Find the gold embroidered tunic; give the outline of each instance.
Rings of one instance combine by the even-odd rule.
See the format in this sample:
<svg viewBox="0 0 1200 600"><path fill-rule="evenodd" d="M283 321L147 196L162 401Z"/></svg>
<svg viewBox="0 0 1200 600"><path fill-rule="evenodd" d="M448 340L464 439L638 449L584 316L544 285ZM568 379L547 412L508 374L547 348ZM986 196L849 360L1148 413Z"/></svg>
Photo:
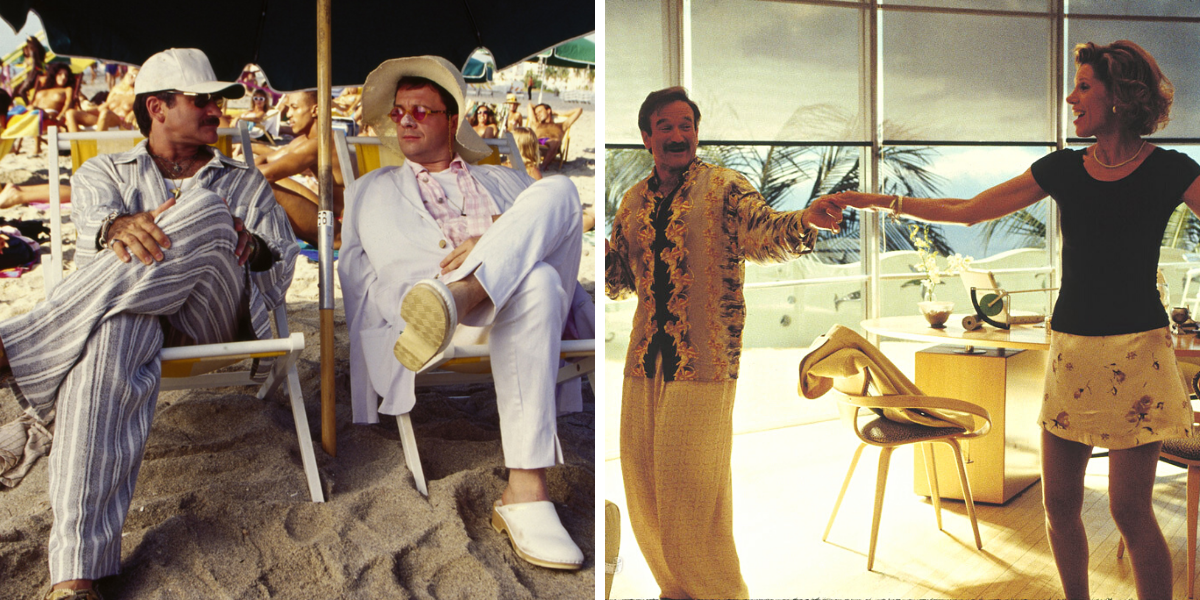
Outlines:
<svg viewBox="0 0 1200 600"><path fill-rule="evenodd" d="M620 299L635 293L638 299L624 373L625 377L654 377L656 356L661 352L664 381L722 382L737 379L746 309L743 293L744 261L776 262L796 257L811 251L817 230L805 231L802 222L803 211L781 212L773 210L740 173L696 159L690 164L676 190L659 189L658 178L653 173L626 193L614 219L610 248L606 254L605 287L609 298Z"/></svg>

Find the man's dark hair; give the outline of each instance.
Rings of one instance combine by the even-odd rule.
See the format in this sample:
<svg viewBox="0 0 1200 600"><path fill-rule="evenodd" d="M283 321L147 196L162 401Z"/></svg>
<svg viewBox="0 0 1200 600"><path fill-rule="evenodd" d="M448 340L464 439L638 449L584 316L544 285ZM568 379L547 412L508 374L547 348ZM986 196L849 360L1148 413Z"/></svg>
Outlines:
<svg viewBox="0 0 1200 600"><path fill-rule="evenodd" d="M687 90L679 85L650 93L641 105L638 116L638 125L640 130L647 134L651 133L650 117L661 108L671 103L679 101L685 102L692 109L694 117L694 126L698 131L701 118L701 112L697 105L688 97Z"/></svg>
<svg viewBox="0 0 1200 600"><path fill-rule="evenodd" d="M136 95L132 108L140 132L145 136L149 137L152 120L146 105L148 97L154 97L158 98L165 103L168 108L174 107L176 100L174 91L160 91L158 92L150 92Z"/></svg>
<svg viewBox="0 0 1200 600"><path fill-rule="evenodd" d="M314 105L318 104L319 100L318 92L315 90L305 90L296 93L305 99L310 105ZM265 91L260 93L269 99L269 94L268 96Z"/></svg>
<svg viewBox="0 0 1200 600"><path fill-rule="evenodd" d="M93 104L99 105L103 103L107 100L109 93L108 91L101 91L94 94L89 100Z"/></svg>
<svg viewBox="0 0 1200 600"><path fill-rule="evenodd" d="M431 87L438 93L446 107L447 111L447 117L459 114L457 103L452 95L442 87L430 79L414 76L403 76L398 80L396 88L397 92L403 89L415 89L427 86Z"/></svg>

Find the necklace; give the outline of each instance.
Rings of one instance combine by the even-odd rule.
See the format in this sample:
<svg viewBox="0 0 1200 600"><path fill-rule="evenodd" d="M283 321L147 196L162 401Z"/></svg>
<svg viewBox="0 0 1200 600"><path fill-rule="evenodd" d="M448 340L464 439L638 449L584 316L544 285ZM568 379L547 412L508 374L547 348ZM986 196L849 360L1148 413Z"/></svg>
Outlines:
<svg viewBox="0 0 1200 600"><path fill-rule="evenodd" d="M184 175L191 167L202 152L198 151L185 163L179 163L156 155L147 151L167 177L175 184L175 188L170 191L177 200L182 192L182 181L186 178ZM178 175L178 182L174 177ZM166 163L170 164L169 168Z"/></svg>
<svg viewBox="0 0 1200 600"><path fill-rule="evenodd" d="M1137 151L1128 159L1122 162L1112 165L1105 164L1098 158L1098 151L1092 153L1092 159L1101 167L1112 169L1120 167L1130 163L1138 157L1147 142L1143 140ZM1098 149L1098 143L1096 148Z"/></svg>

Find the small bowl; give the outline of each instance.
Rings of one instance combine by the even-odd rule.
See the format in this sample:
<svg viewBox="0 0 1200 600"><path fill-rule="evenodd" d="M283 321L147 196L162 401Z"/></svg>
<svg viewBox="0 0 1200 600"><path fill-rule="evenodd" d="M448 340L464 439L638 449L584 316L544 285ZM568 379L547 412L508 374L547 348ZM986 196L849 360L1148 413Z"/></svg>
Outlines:
<svg viewBox="0 0 1200 600"><path fill-rule="evenodd" d="M919 308L931 327L936 328L944 328L946 323L951 315L954 303L947 301L926 301L918 303Z"/></svg>

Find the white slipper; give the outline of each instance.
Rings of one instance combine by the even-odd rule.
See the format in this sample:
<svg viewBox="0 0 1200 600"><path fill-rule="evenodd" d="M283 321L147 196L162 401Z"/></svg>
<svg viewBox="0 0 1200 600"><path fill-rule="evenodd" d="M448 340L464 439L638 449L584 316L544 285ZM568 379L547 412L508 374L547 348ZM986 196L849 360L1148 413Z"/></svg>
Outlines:
<svg viewBox="0 0 1200 600"><path fill-rule="evenodd" d="M491 524L496 531L507 534L517 555L530 563L547 568L574 570L580 569L584 559L583 554L562 525L552 502L541 501L504 505L498 500L494 503Z"/></svg>
<svg viewBox="0 0 1200 600"><path fill-rule="evenodd" d="M408 370L419 371L435 356L447 348L457 325L457 314L453 296L445 284L438 280L428 279L419 282L406 294L401 304L400 316L406 324L394 347L394 355Z"/></svg>

